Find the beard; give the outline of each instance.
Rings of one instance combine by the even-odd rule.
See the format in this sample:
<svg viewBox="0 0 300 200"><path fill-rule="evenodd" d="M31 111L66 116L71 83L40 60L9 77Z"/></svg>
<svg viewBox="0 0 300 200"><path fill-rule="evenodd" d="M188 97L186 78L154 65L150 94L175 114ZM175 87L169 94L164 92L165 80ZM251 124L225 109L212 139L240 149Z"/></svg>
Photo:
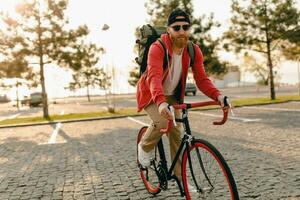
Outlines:
<svg viewBox="0 0 300 200"><path fill-rule="evenodd" d="M176 46L174 47L181 48L182 48L186 46L188 42L188 37L184 35L177 36L177 37L171 34L169 35L172 37L170 37L173 44L174 45Z"/></svg>

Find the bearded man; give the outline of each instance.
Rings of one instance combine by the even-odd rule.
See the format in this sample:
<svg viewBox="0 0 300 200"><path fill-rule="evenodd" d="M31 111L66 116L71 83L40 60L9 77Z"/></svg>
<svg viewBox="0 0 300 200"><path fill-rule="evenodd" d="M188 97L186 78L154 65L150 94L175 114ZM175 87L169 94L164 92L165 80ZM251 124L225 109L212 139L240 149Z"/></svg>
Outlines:
<svg viewBox="0 0 300 200"><path fill-rule="evenodd" d="M145 110L152 121L138 145L138 162L144 167L148 167L150 163L152 151L162 135L160 130L167 127L168 120L173 120L173 117L177 118L181 118L181 110L175 110L175 116L172 115L169 109L169 105L183 103L188 69L191 64L187 46L190 34L190 18L186 12L177 8L171 12L168 18L167 33L161 36L161 40L163 44L159 41L154 42L151 46L148 54L147 67L146 71L141 77L137 85L137 99L138 111ZM194 62L191 67L196 84L200 91L213 100L219 101L222 107L224 107L223 96L206 75L203 63L203 55L198 45L194 44L193 45L195 55ZM181 142L182 125L178 122L177 126L172 127L168 135L170 146L171 159L173 160ZM181 159L178 160L173 171L178 180L181 181ZM163 68L165 54L167 54L167 67Z"/></svg>

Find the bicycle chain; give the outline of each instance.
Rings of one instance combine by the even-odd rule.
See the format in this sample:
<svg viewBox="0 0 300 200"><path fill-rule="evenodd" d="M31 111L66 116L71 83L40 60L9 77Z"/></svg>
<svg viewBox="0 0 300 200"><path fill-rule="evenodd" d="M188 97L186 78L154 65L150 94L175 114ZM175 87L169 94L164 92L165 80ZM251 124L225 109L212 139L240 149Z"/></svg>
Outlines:
<svg viewBox="0 0 300 200"><path fill-rule="evenodd" d="M160 184L160 188L164 190L167 190L168 187L167 174L166 172L160 162L157 167L157 175L159 179Z"/></svg>

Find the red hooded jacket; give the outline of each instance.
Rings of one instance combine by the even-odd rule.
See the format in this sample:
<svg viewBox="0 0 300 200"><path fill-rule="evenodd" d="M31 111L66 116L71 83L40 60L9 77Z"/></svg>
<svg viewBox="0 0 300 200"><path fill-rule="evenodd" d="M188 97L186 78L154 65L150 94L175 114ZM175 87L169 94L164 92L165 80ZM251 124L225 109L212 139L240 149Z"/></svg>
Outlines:
<svg viewBox="0 0 300 200"><path fill-rule="evenodd" d="M149 104L154 103L158 106L166 100L163 90L163 84L166 77L169 72L169 65L164 71L163 67L164 55L165 55L164 50L162 46L158 40L151 45L148 55L148 64L146 72L142 75L137 84L137 91L136 95L137 99L138 113ZM194 65L193 63L192 70L193 74L196 84L200 91L204 93L207 96L214 100L217 100L217 98L220 93L215 87L206 74L203 63L203 56L199 46L194 44L195 54ZM183 52L182 59L182 74L179 87L180 91L178 98L179 102L183 102L184 98L186 82L190 60L189 54L186 47ZM163 34L161 37L166 47L170 59L168 63L169 64L171 63L172 55L171 41L168 34Z"/></svg>

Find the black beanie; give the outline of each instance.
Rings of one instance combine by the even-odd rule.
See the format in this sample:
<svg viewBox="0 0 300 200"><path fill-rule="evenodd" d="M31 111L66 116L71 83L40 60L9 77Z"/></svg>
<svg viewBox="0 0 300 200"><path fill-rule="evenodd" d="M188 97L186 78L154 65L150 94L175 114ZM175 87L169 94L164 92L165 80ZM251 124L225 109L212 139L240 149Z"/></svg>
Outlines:
<svg viewBox="0 0 300 200"><path fill-rule="evenodd" d="M180 21L184 21L189 23L190 25L190 19L187 13L184 11L178 8L177 8L173 10L170 14L168 18L168 26L169 26L175 22ZM184 17L184 18L179 19L175 19L179 16Z"/></svg>

